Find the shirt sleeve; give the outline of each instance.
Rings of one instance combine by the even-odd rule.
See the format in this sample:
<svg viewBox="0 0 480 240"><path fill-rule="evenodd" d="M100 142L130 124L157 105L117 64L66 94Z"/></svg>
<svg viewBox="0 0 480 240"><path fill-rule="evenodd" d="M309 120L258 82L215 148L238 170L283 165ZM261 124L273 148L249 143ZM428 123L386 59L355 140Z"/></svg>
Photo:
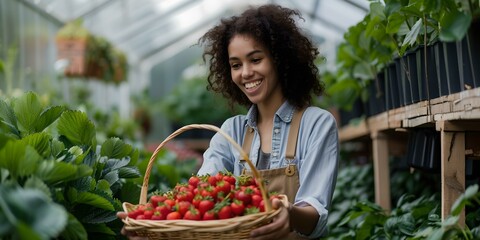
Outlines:
<svg viewBox="0 0 480 240"><path fill-rule="evenodd" d="M321 236L325 236L328 232L327 226L328 212L335 187L338 167L338 133L335 119L330 113L326 111L318 117L314 117L315 121L308 121L299 140L300 147L302 152L300 162L300 187L297 193L295 205L300 206L309 205L315 208L320 215L315 228L311 234L306 237L311 238L317 238Z"/></svg>

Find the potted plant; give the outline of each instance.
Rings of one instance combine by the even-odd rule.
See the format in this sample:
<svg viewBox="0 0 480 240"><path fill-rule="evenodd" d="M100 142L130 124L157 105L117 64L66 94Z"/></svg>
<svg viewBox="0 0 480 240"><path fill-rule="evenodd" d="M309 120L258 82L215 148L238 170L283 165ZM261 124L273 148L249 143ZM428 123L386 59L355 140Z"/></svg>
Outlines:
<svg viewBox="0 0 480 240"><path fill-rule="evenodd" d="M88 77L102 80L109 82L119 83L126 79L126 74L128 70L128 62L125 53L114 47L107 39L93 35L84 27L82 19L77 19L68 23L57 32L56 39L58 54L58 59L66 59L70 62L65 71L65 75L69 77Z"/></svg>
<svg viewBox="0 0 480 240"><path fill-rule="evenodd" d="M87 29L82 26L83 22L81 19L77 19L66 24L56 33L57 59L67 59L69 63L65 70L65 76L84 76L87 72L88 65L87 56L88 50L91 46L92 37L90 33Z"/></svg>

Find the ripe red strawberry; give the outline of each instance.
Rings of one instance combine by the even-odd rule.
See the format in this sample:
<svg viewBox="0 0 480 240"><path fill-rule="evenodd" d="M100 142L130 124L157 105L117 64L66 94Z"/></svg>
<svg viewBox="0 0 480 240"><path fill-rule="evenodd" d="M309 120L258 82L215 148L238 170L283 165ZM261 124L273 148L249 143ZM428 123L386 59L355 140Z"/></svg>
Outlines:
<svg viewBox="0 0 480 240"><path fill-rule="evenodd" d="M252 199L253 191L252 189L247 187L248 188L240 189L240 190L235 192L235 198L243 202L245 204L243 205L248 205L251 203Z"/></svg>
<svg viewBox="0 0 480 240"><path fill-rule="evenodd" d="M159 211L154 211L154 213L152 217L151 216L151 220L164 220L166 219L166 215L162 215Z"/></svg>
<svg viewBox="0 0 480 240"><path fill-rule="evenodd" d="M196 188L197 187L199 182L200 182L200 178L198 176L194 175L190 177L188 181L188 184Z"/></svg>
<svg viewBox="0 0 480 240"><path fill-rule="evenodd" d="M230 206L231 205L226 205L224 206L219 210L217 214L219 219L225 219L232 218L233 216L232 210Z"/></svg>
<svg viewBox="0 0 480 240"><path fill-rule="evenodd" d="M159 206L158 205L158 203L161 202L165 201L167 199L166 196L160 195L153 195L152 197L151 195L150 201L153 207Z"/></svg>
<svg viewBox="0 0 480 240"><path fill-rule="evenodd" d="M201 215L199 211L195 208L192 205L187 212L185 214L183 218L183 219L188 220L201 220Z"/></svg>
<svg viewBox="0 0 480 240"><path fill-rule="evenodd" d="M212 210L205 212L202 219L205 220L216 220L217 218L217 217L214 211Z"/></svg>
<svg viewBox="0 0 480 240"><path fill-rule="evenodd" d="M176 206L177 210L181 215L182 216L184 216L187 211L188 211L191 206L191 203L187 201L182 201L178 202Z"/></svg>
<svg viewBox="0 0 480 240"><path fill-rule="evenodd" d="M235 186L236 182L236 180L235 175L234 177L232 173L228 173L224 175L223 180L227 181L228 182L232 185Z"/></svg>
<svg viewBox="0 0 480 240"><path fill-rule="evenodd" d="M182 218L180 213L178 212L173 212L169 213L166 217L166 220L177 220Z"/></svg>
<svg viewBox="0 0 480 240"><path fill-rule="evenodd" d="M230 193L231 189L231 184L229 182L222 179L222 180L217 181L216 185L216 189L218 193L222 192L224 196L228 195Z"/></svg>
<svg viewBox="0 0 480 240"><path fill-rule="evenodd" d="M253 206L259 207L260 203L263 199L261 195L255 194L253 194L251 198L252 200L251 202Z"/></svg>
<svg viewBox="0 0 480 240"><path fill-rule="evenodd" d="M208 211L214 208L215 204L215 203L212 198L208 197L206 198L204 198L199 204L198 209L202 215L206 213Z"/></svg>
<svg viewBox="0 0 480 240"><path fill-rule="evenodd" d="M242 216L244 212L245 208L245 207L241 201L237 199L235 199L231 204L231 209L235 216Z"/></svg>
<svg viewBox="0 0 480 240"><path fill-rule="evenodd" d="M165 217L171 212L172 212L172 207L164 203L161 204L155 208L155 211L159 211L158 212Z"/></svg>

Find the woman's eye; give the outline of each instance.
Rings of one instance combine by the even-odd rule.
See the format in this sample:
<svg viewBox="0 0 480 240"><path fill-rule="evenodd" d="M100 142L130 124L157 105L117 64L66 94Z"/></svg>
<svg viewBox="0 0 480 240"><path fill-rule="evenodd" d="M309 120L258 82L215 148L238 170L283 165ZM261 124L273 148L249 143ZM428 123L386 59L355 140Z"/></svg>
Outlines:
<svg viewBox="0 0 480 240"><path fill-rule="evenodd" d="M259 58L255 58L257 59L252 59L253 64L254 63L257 63L261 61L261 59Z"/></svg>
<svg viewBox="0 0 480 240"><path fill-rule="evenodd" d="M231 68L234 69L238 69L240 66L240 64L231 64Z"/></svg>

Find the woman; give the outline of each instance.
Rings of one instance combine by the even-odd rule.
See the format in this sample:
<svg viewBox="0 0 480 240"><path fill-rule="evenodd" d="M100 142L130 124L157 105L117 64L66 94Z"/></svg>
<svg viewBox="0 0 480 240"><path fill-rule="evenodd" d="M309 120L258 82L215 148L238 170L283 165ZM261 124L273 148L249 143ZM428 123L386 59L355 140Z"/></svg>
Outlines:
<svg viewBox="0 0 480 240"><path fill-rule="evenodd" d="M248 114L232 117L224 122L222 129L236 141L243 144L244 149L249 153L249 157L269 182L276 181L274 190L287 194L294 204L284 209L281 215L270 224L252 231L252 239L273 239L285 237L292 239L293 235L289 235L292 230L299 236L315 238L325 235L328 213L337 175L338 149L338 140L336 124L333 116L327 111L311 106L313 94L320 95L323 90L314 61L319 51L295 24L295 17L302 18L297 11L275 5L265 5L257 8L250 8L240 15L225 19L206 33L200 40L200 44L205 44L204 61L207 57L210 63L209 88L224 95L233 104L239 104L250 107ZM204 162L198 174L215 173L226 169L238 175L248 168L240 158L238 151L217 133L212 139L209 147L204 154ZM290 128L296 118L300 119L297 128ZM295 157L288 151L289 145L293 146ZM275 208L281 207L280 201L272 203ZM288 137L297 135L289 143Z"/></svg>
<svg viewBox="0 0 480 240"><path fill-rule="evenodd" d="M236 141L243 144L244 149L268 183L268 190L286 194L291 204L285 208L278 199L271 203L274 208L282 208L281 212L271 223L251 231L251 239L276 239L317 238L327 233L327 217L336 180L338 157L338 138L335 120L330 113L317 107L311 106L313 95L321 95L323 90L314 61L319 51L295 24L295 17L302 18L297 11L275 5L265 5L255 8L250 8L240 15L222 20L220 24L212 28L200 39L199 43L205 45L204 60L208 58L210 66L209 80L209 89L223 94L233 104L239 104L249 107L248 113L227 119L221 128ZM212 139L209 147L204 154L204 161L198 174L214 174L219 171L227 170L237 175L249 170L236 149L218 133Z"/></svg>

